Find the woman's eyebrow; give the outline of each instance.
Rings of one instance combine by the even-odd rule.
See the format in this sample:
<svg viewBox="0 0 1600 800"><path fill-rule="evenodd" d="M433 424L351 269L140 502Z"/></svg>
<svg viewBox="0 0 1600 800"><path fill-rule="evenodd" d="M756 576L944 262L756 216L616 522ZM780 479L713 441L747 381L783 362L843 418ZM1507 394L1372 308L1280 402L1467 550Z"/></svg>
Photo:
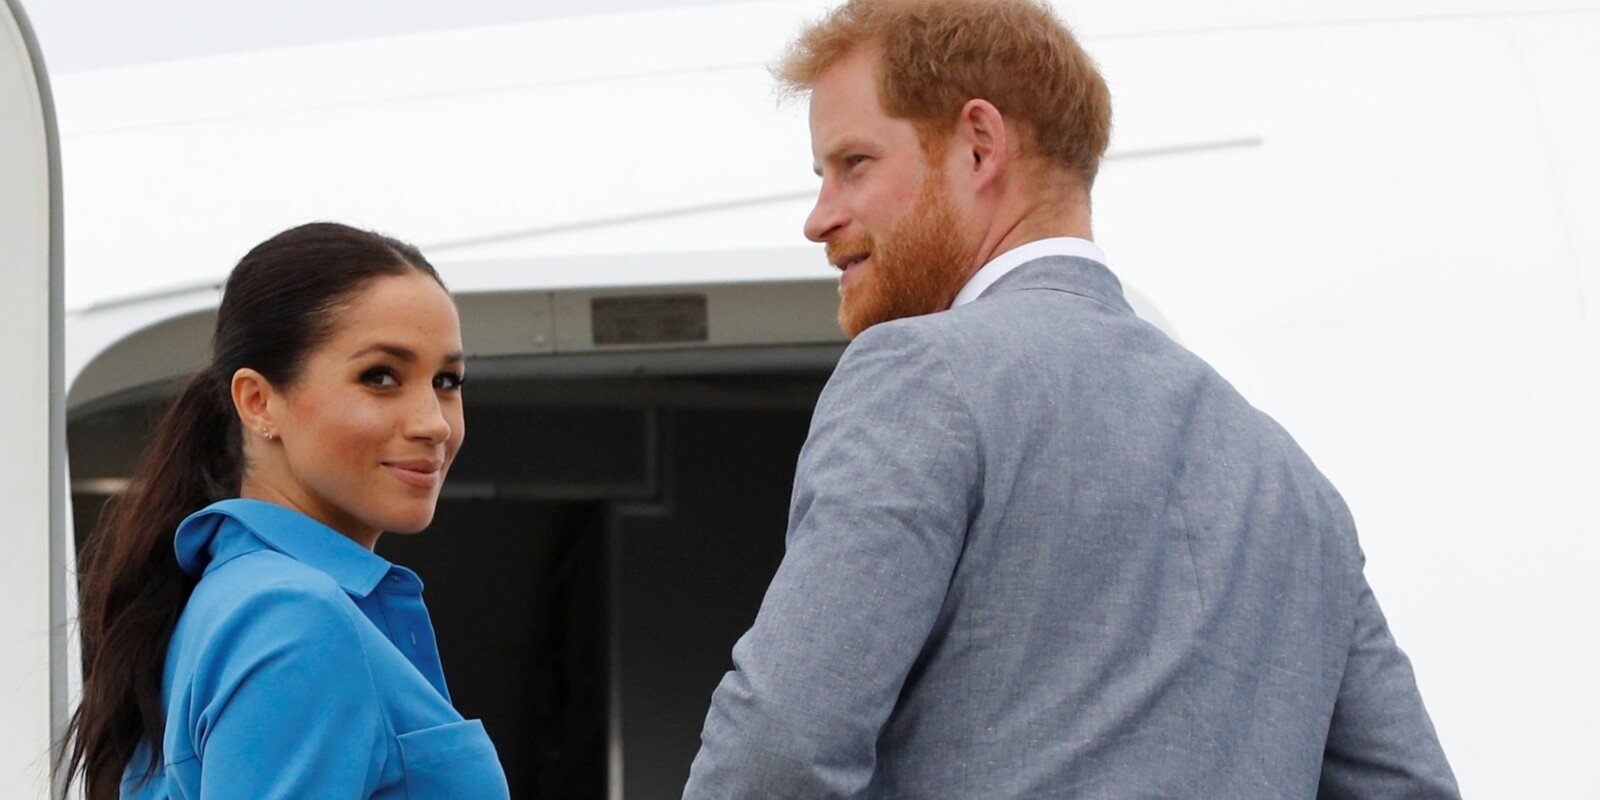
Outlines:
<svg viewBox="0 0 1600 800"><path fill-rule="evenodd" d="M409 363L414 363L417 359L416 353L407 348L395 345L379 343L362 348L350 356L350 360L355 360L374 352L380 352Z"/></svg>
<svg viewBox="0 0 1600 800"><path fill-rule="evenodd" d="M352 355L349 360L355 360L374 352L380 352L391 356L407 363L414 363L418 361L416 353L408 348L390 344L378 343L362 348ZM464 355L461 350L445 355L442 361L446 364L456 364L464 362Z"/></svg>

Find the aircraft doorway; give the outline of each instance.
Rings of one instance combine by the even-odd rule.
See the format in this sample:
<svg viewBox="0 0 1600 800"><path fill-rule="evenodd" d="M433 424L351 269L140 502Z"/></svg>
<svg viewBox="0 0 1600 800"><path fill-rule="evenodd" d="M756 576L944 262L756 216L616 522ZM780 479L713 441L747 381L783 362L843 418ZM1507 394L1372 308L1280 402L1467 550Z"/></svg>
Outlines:
<svg viewBox="0 0 1600 800"><path fill-rule="evenodd" d="M422 573L455 701L464 715L482 717L502 756L515 797L650 800L680 797L711 693L727 668L732 645L752 621L781 554L793 471L825 373L507 382L469 400L468 438L433 526L421 536L384 538L379 552Z"/></svg>

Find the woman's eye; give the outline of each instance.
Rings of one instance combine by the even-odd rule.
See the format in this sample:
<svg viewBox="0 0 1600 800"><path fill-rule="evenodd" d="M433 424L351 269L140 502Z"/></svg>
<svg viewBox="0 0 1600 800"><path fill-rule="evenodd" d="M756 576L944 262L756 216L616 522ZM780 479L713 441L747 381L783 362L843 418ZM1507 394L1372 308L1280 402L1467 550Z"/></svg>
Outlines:
<svg viewBox="0 0 1600 800"><path fill-rule="evenodd" d="M392 388L400 385L397 376L390 370L386 368L377 368L363 373L361 377L362 382L378 388Z"/></svg>
<svg viewBox="0 0 1600 800"><path fill-rule="evenodd" d="M456 373L443 373L435 377L433 386L437 389L451 391L460 390L464 384L466 379L464 375Z"/></svg>

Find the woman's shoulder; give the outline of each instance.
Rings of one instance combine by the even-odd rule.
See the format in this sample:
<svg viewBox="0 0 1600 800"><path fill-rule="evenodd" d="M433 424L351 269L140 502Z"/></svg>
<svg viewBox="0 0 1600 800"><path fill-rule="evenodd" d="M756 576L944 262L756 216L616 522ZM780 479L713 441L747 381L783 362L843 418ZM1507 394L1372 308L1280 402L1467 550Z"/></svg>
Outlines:
<svg viewBox="0 0 1600 800"><path fill-rule="evenodd" d="M215 715L219 705L240 699L240 686L283 680L309 694L321 689L372 697L376 692L371 680L371 650L362 629L362 613L330 577L271 550L265 550L237 556L207 572L196 586L175 630L168 656L169 712L175 718L190 719L196 736L206 727L203 721Z"/></svg>
<svg viewBox="0 0 1600 800"><path fill-rule="evenodd" d="M185 613L196 611L215 618L247 617L283 607L309 615L336 615L342 617L357 611L347 594L330 575L268 548L238 555L208 571L195 586Z"/></svg>
<svg viewBox="0 0 1600 800"><path fill-rule="evenodd" d="M174 636L175 651L181 672L203 671L227 664L247 664L293 651L296 659L310 658L333 662L365 661L360 625L365 618L342 588L328 575L274 551L262 550L239 555L211 570L198 582L185 608Z"/></svg>

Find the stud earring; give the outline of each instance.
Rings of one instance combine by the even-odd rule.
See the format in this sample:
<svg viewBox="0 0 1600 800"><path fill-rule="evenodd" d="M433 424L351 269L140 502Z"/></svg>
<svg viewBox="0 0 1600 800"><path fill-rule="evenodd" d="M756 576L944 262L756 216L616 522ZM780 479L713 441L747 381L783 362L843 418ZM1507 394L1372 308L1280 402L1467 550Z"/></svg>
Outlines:
<svg viewBox="0 0 1600 800"><path fill-rule="evenodd" d="M274 435L266 428L262 428L261 433L264 438L269 441L273 439Z"/></svg>

